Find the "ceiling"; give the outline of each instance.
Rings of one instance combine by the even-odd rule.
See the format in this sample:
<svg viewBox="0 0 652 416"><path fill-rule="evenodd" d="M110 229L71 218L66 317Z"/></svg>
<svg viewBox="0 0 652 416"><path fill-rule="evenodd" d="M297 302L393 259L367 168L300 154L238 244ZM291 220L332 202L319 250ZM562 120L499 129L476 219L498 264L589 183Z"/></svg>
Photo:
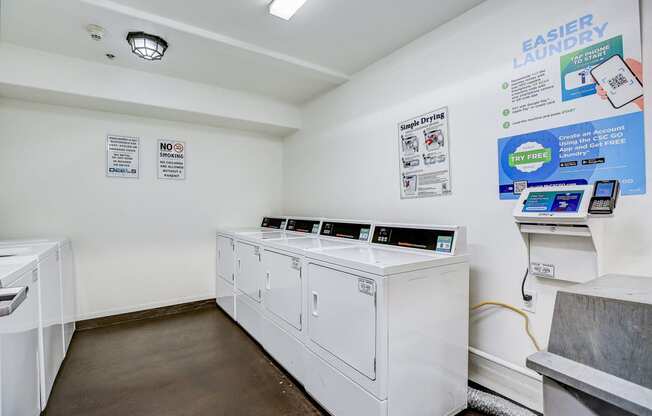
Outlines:
<svg viewBox="0 0 652 416"><path fill-rule="evenodd" d="M395 50L482 2L477 0L309 0L289 22L267 14L268 0L0 0L0 40L23 46L80 58L268 96L294 104L303 103L347 81L353 74ZM131 54L125 39L127 32L137 30L153 33L165 38L171 44L162 62L147 62ZM92 41L84 28L90 23L101 25L107 32L101 42ZM105 53L113 53L117 57L110 62Z"/></svg>

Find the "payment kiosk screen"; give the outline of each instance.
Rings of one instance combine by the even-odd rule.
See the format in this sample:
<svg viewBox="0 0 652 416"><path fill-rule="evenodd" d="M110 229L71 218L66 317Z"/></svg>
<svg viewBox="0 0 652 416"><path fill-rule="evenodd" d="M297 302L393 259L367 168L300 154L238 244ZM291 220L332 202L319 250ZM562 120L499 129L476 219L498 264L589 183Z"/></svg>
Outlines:
<svg viewBox="0 0 652 416"><path fill-rule="evenodd" d="M552 191L545 191L543 192L531 192L528 196L522 211L532 213L540 212L549 213L574 213L578 212L584 191L570 191L566 192Z"/></svg>
<svg viewBox="0 0 652 416"><path fill-rule="evenodd" d="M613 182L603 182L597 184L594 196L599 197L612 197L612 195L614 191L615 183Z"/></svg>

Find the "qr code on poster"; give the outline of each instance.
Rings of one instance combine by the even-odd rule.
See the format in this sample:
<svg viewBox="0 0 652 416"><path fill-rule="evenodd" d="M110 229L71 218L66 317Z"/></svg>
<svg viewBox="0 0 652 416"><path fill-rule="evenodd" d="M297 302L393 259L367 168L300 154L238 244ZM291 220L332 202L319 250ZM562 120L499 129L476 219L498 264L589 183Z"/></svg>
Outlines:
<svg viewBox="0 0 652 416"><path fill-rule="evenodd" d="M618 74L612 78L608 80L608 82L611 88L616 89L628 83L628 81L626 77L622 74Z"/></svg>
<svg viewBox="0 0 652 416"><path fill-rule="evenodd" d="M513 184L513 193L518 195L519 194L520 194L526 189L528 185L527 181L515 181Z"/></svg>

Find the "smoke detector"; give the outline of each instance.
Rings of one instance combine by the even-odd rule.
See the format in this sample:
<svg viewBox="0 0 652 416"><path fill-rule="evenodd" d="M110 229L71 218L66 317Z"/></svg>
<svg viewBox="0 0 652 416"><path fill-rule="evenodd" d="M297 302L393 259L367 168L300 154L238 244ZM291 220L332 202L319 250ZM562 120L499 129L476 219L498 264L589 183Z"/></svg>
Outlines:
<svg viewBox="0 0 652 416"><path fill-rule="evenodd" d="M93 24L89 24L86 28L87 31L90 35L91 39L95 40L96 41L100 41L103 39L104 35L104 29L100 26Z"/></svg>

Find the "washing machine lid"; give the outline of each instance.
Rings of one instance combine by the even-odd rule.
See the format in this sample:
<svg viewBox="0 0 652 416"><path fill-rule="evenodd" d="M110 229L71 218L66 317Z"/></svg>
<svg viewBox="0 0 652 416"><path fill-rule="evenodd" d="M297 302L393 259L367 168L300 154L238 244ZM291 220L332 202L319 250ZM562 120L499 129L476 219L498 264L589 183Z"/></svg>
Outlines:
<svg viewBox="0 0 652 416"><path fill-rule="evenodd" d="M70 244L70 239L66 237L50 237L46 238L21 239L9 240L0 240L0 247L13 246L21 246L37 244L48 243L56 243L61 247Z"/></svg>
<svg viewBox="0 0 652 416"><path fill-rule="evenodd" d="M259 244L264 243L275 240L292 239L304 238L306 237L299 234L288 234L282 231L278 231L272 232L264 231L266 232L258 232L238 233L236 236L238 240L255 244Z"/></svg>
<svg viewBox="0 0 652 416"><path fill-rule="evenodd" d="M40 243L20 245L10 246L4 246L0 247L0 258L27 257L40 261L48 257L48 256L56 254L58 248L58 244L53 242L48 242L46 243Z"/></svg>
<svg viewBox="0 0 652 416"><path fill-rule="evenodd" d="M36 268L36 260L23 257L11 257L9 258L0 258L0 288L12 287L10 286L19 279L26 273L30 272Z"/></svg>
<svg viewBox="0 0 652 416"><path fill-rule="evenodd" d="M266 231L280 231L284 230L286 225L287 221L286 217L263 217L260 226L254 227L233 227L217 228L217 235L232 237L237 233L265 232Z"/></svg>
<svg viewBox="0 0 652 416"><path fill-rule="evenodd" d="M292 235L291 237L277 240L272 240L266 243L266 246L270 248L291 252L295 254L303 255L306 250L349 247L353 245L362 244L355 241L338 240L308 237L304 237L296 238Z"/></svg>
<svg viewBox="0 0 652 416"><path fill-rule="evenodd" d="M321 261L377 275L384 276L458 263L467 261L466 255L450 256L435 254L413 252L406 249L385 248L365 245L347 247L322 250L309 250L305 253L307 258Z"/></svg>

